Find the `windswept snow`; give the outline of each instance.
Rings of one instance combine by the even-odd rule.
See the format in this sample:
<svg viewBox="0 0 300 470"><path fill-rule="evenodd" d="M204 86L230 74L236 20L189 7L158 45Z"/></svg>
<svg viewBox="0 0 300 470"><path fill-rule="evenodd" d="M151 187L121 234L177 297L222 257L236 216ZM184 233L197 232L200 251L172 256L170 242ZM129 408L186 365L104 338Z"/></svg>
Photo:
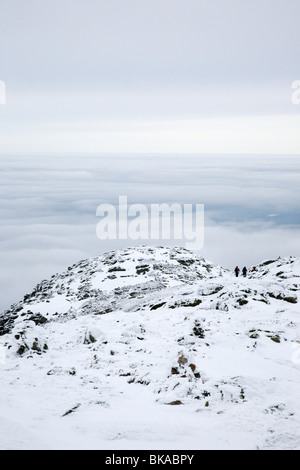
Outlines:
<svg viewBox="0 0 300 470"><path fill-rule="evenodd" d="M264 261L245 277L234 278L234 274L181 248L141 247L108 253L100 257L82 261L41 283L21 301L0 316L0 345L2 349L0 395L0 449L299 449L300 343L299 310L300 258L289 258Z"/></svg>

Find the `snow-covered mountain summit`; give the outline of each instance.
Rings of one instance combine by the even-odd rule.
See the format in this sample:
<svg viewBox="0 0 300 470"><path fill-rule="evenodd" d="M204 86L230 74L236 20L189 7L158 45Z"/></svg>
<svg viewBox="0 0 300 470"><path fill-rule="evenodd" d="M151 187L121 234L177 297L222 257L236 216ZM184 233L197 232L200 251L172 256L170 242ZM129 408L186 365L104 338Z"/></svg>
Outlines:
<svg viewBox="0 0 300 470"><path fill-rule="evenodd" d="M81 261L70 267L64 273L53 275L51 279L43 281L36 286L32 292L25 296L22 301L14 305L3 315L0 325L0 335L9 332L13 326L16 319L22 317L23 322L29 320L35 315L37 323L37 315L40 315L40 323L61 318L65 319L77 315L88 314L100 315L121 309L125 311L136 311L146 307L154 308L159 297L171 299L173 294L180 288L189 285L193 285L197 281L203 279L216 278L225 271L211 264L182 248L176 249L142 247L107 253L99 257Z"/></svg>
<svg viewBox="0 0 300 470"><path fill-rule="evenodd" d="M0 419L3 424L3 436L0 430L0 447L9 448L140 448L300 448L298 407L300 350L299 317L300 259L293 257L266 261L250 270L247 277L235 277L233 273L181 248L139 247L110 253L76 263L64 272L38 284L34 290L0 316L0 342L2 349L0 396L5 397L5 404L0 404Z"/></svg>

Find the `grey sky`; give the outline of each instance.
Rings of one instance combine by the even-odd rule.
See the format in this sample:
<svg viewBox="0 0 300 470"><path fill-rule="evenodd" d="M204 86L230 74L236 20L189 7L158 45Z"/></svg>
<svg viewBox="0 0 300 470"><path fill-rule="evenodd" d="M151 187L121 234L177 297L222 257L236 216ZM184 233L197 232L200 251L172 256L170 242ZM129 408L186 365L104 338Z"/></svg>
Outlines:
<svg viewBox="0 0 300 470"><path fill-rule="evenodd" d="M233 152L300 153L300 109L291 102L292 82L300 77L299 47L300 37L299 19L300 5L298 0L147 0L0 0L0 79L7 83L7 105L0 107L0 151L5 153L78 151L99 152L220 152ZM140 125L141 121L146 123L142 135ZM182 131L185 127L192 130L187 134ZM256 119L263 115L263 125Z"/></svg>
<svg viewBox="0 0 300 470"><path fill-rule="evenodd" d="M125 0L26 0L1 0L1 69L7 82L18 88L38 88L87 90L91 87L97 90L102 87L116 88L188 85L194 87L213 83L217 87L227 83L237 85L293 80L299 74L299 21L300 5L298 0Z"/></svg>

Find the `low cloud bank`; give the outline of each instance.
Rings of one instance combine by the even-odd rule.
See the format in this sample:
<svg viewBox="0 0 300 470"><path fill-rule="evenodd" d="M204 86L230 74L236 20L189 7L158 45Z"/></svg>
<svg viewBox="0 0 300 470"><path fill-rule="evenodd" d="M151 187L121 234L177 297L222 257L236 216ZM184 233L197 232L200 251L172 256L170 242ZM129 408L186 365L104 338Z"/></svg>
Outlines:
<svg viewBox="0 0 300 470"><path fill-rule="evenodd" d="M185 203L205 205L205 234L204 247L198 254L231 270L237 264L250 266L269 258L293 255L300 256L299 183L300 165L298 157L261 157L205 156L181 157L144 155L132 157L123 155L111 157L58 157L54 158L8 157L2 159L0 165L2 184L0 203L1 228L0 233L0 257L1 261L0 280L0 310L6 308L25 294L39 281L67 268L71 264L81 259L97 255L110 250L124 248L129 245L146 244L184 245L184 240L157 241L145 240L99 240L96 235L97 216L96 211L98 205L104 203L117 204L120 195L127 195L129 203Z"/></svg>

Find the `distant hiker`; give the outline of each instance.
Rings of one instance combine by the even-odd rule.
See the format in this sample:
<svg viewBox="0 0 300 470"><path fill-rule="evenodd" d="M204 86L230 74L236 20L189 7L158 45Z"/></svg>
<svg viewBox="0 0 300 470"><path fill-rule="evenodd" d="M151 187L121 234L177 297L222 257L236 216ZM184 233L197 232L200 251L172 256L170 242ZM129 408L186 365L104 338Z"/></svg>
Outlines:
<svg viewBox="0 0 300 470"><path fill-rule="evenodd" d="M247 269L245 266L242 271L244 277L246 277L247 273Z"/></svg>
<svg viewBox="0 0 300 470"><path fill-rule="evenodd" d="M237 278L239 275L240 270L238 266L236 266L235 269L235 274Z"/></svg>

